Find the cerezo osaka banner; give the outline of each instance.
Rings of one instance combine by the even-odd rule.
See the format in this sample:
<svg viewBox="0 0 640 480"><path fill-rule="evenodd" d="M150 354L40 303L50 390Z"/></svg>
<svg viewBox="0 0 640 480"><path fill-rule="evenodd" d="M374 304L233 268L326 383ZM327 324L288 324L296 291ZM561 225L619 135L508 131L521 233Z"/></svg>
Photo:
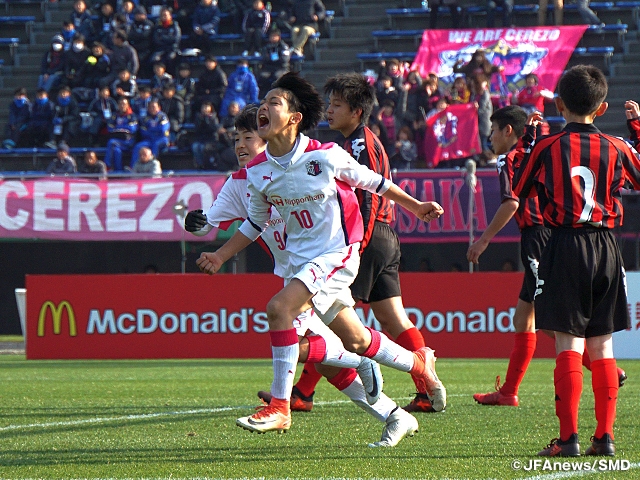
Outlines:
<svg viewBox="0 0 640 480"><path fill-rule="evenodd" d="M153 179L132 179L113 181L96 181L68 178L46 178L35 180L0 180L0 238L78 241L178 241L184 239L190 241L212 241L215 232L202 238L183 232L183 218L174 211L174 206L182 202L188 210L201 209L208 210L227 177L223 175L208 176ZM473 222L475 233L481 235L501 202L497 172L493 169L477 171L478 182L474 196L473 212L468 211L469 189L466 184L463 172L454 170L433 170L418 172L399 172L394 179L395 183L419 200L440 202L445 211L442 217L427 224L417 220L415 216L397 206L394 227L402 242L418 243L468 242L469 221ZM512 220L493 240L505 242L520 241L516 223Z"/></svg>
<svg viewBox="0 0 640 480"><path fill-rule="evenodd" d="M576 46L587 28L586 24L576 26L561 26L505 28L449 30L424 30L422 41L411 69L416 69L424 77L432 71L446 84L453 83L454 77L453 66L460 60L467 64L475 51L484 48L490 63L503 66L507 84L510 89L521 89L524 85L524 77L531 72L539 76L540 86L553 91Z"/></svg>
<svg viewBox="0 0 640 480"><path fill-rule="evenodd" d="M188 274L137 275L27 275L26 355L28 359L138 359L161 358L271 358L271 352L265 308L270 298L282 288L282 279L266 274L221 275ZM521 273L402 273L403 299L407 314L440 358L471 357L508 358L514 342L512 321L522 279ZM380 326L368 306L358 306L356 310L363 324L379 330ZM554 353L553 341L540 334L536 356L552 357ZM439 294L428 296L423 293L432 285L438 285ZM88 295L85 288L88 284L101 286ZM135 295L112 294L114 292L135 292Z"/></svg>
<svg viewBox="0 0 640 480"><path fill-rule="evenodd" d="M34 180L0 180L0 238L15 238L82 241L89 240L104 241L111 240L170 241L183 239L183 218L174 211L175 204L184 204L188 209L209 208L227 178L223 175L196 177L173 177L153 179L130 179L106 181L51 177Z"/></svg>
<svg viewBox="0 0 640 480"><path fill-rule="evenodd" d="M479 154L481 150L478 132L478 116L476 106L472 103L454 104L449 106L444 110L432 116L426 120L426 127L424 149L426 153L426 164L431 167L436 167L440 161L469 157Z"/></svg>

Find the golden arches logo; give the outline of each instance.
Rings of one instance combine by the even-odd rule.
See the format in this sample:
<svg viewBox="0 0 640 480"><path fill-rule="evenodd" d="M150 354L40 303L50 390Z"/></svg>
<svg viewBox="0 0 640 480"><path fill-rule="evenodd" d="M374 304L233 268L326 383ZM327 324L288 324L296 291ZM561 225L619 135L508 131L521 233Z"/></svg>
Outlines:
<svg viewBox="0 0 640 480"><path fill-rule="evenodd" d="M62 315L63 309L66 310L69 326L69 332L70 336L76 336L77 333L74 310L68 301L62 301L57 306L51 301L46 301L42 306L39 314L37 334L40 337L44 336L45 328L45 323L47 316L47 312L51 310L51 314L53 322L53 333L57 335L60 334L61 329Z"/></svg>

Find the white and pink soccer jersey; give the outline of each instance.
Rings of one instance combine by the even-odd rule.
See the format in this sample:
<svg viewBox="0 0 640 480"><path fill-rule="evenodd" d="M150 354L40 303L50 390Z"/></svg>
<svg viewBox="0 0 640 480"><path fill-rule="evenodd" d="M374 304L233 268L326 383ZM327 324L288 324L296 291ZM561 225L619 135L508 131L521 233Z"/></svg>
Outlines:
<svg viewBox="0 0 640 480"><path fill-rule="evenodd" d="M250 194L247 187L247 171L244 167L230 176L223 186L211 207L206 213L208 223L213 227L219 227L225 230L229 228L234 221L247 219L250 200ZM269 250L274 262L274 274L281 277L285 274L284 268L288 263L289 259L285 249L285 225L283 220L275 209L271 209L267 228L261 237Z"/></svg>
<svg viewBox="0 0 640 480"><path fill-rule="evenodd" d="M332 143L323 144L300 133L295 153L286 169L266 151L255 157L247 166L248 187L251 195L247 220L240 226L240 231L254 241L268 224L273 206L278 211L286 226L286 249L289 261L285 278L291 278L305 263L330 251L337 251L362 240L363 225L359 207L353 188L360 188L380 195L387 191L391 183L382 176L357 162L342 148Z"/></svg>

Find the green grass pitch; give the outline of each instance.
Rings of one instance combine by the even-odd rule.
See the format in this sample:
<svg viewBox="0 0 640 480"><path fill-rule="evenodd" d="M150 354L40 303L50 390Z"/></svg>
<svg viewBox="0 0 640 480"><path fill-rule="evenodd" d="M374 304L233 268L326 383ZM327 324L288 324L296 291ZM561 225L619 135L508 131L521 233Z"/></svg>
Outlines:
<svg viewBox="0 0 640 480"><path fill-rule="evenodd" d="M23 356L0 356L0 478L296 478L509 479L535 477L540 479L585 478L575 472L513 470L514 459L525 465L559 432L554 410L553 360L533 360L520 390L520 408L475 405L472 393L491 391L496 374L504 376L507 360L438 360L438 373L448 389L449 406L444 414L417 414L421 431L392 449L371 449L366 444L378 440L383 426L348 401L325 380L318 385L313 412L293 414L293 426L287 434L252 434L235 426L236 417L250 415L257 404L256 391L268 388L272 378L269 360L58 361L26 361ZM640 479L640 361L622 361L618 361L630 378L620 391L616 427L617 459L628 461L629 470L587 475L586 478ZM581 445L584 452L595 427L590 373L585 371L580 414ZM410 398L414 388L408 376L383 367L386 393L404 406Z"/></svg>

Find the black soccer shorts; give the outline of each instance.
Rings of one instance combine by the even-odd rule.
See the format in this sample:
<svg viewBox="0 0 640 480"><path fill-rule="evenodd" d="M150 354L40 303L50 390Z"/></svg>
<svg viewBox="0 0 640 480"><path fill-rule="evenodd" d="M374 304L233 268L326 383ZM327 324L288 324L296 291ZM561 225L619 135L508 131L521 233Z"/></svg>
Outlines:
<svg viewBox="0 0 640 480"><path fill-rule="evenodd" d="M401 295L399 276L399 269L401 254L399 241L396 233L388 224L376 221L370 241L362 253L358 274L350 288L355 301L359 300L365 303L376 302Z"/></svg>
<svg viewBox="0 0 640 480"><path fill-rule="evenodd" d="M542 252L551 234L551 230L543 226L533 226L522 229L521 238L521 246L520 253L525 272L522 286L519 298L528 303L533 303L535 292L537 287L538 267Z"/></svg>
<svg viewBox="0 0 640 480"><path fill-rule="evenodd" d="M581 229L563 228L554 228L542 255L539 268L539 283L535 301L536 328L568 333L575 336L589 338L613 333L630 327L630 320L628 311L624 268L621 254L616 240L611 230L592 227L586 227Z"/></svg>

